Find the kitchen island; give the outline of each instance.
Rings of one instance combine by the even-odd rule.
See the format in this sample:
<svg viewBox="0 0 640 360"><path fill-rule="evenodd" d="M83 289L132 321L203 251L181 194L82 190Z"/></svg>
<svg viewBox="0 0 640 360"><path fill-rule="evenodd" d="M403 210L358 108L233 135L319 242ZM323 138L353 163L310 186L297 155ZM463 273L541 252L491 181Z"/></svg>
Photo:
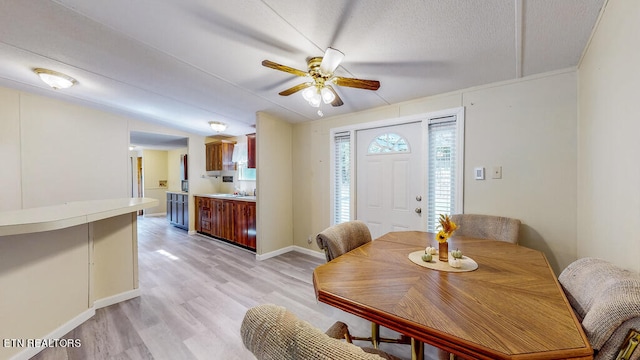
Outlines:
<svg viewBox="0 0 640 360"><path fill-rule="evenodd" d="M256 196L244 196L229 194L197 194L194 196L196 203L196 230L198 233L214 237L252 251L256 250Z"/></svg>
<svg viewBox="0 0 640 360"><path fill-rule="evenodd" d="M28 359L44 348L28 346L27 339L57 339L93 316L96 309L139 296L137 253L137 211L158 205L158 200L145 198L123 198L114 199L71 202L59 205L0 212L0 338L18 340L8 342L9 346L0 347L0 358Z"/></svg>

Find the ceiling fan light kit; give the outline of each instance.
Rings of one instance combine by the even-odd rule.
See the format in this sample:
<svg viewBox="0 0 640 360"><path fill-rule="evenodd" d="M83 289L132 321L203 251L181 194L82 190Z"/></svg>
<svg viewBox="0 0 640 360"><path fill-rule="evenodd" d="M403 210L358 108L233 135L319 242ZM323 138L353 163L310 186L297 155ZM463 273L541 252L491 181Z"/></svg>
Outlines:
<svg viewBox="0 0 640 360"><path fill-rule="evenodd" d="M303 77L309 77L314 81L302 83L288 89L281 91L278 95L287 96L302 90L302 97L313 107L319 107L321 103L330 104L335 107L343 105L343 102L331 84L375 91L380 87L379 81L373 80L365 80L353 78L346 78L334 75L335 71L345 56L342 52L332 48L327 48L323 57L312 57L307 60L308 71L306 72L267 60L262 61L263 66L295 75Z"/></svg>

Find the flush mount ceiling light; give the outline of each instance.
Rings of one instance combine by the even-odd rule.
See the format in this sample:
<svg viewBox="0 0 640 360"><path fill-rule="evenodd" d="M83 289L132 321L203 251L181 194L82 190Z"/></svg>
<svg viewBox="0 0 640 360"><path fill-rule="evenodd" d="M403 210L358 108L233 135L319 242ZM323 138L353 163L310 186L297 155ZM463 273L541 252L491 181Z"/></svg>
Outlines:
<svg viewBox="0 0 640 360"><path fill-rule="evenodd" d="M212 121L208 123L212 129L217 132L221 132L225 130L227 127L228 126L224 123L216 121Z"/></svg>
<svg viewBox="0 0 640 360"><path fill-rule="evenodd" d="M64 74L51 70L40 68L36 68L33 70L41 79L41 80L54 89L65 89L71 87L78 81Z"/></svg>

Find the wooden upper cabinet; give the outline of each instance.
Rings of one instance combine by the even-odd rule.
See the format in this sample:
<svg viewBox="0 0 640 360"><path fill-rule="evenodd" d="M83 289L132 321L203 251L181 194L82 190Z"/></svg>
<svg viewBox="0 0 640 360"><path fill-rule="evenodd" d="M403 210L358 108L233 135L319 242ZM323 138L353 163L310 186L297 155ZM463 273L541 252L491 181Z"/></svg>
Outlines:
<svg viewBox="0 0 640 360"><path fill-rule="evenodd" d="M250 168L256 168L256 135L255 133L253 134L248 134L247 136L248 152L248 163L247 167Z"/></svg>
<svg viewBox="0 0 640 360"><path fill-rule="evenodd" d="M234 144L225 142L213 142L205 144L206 148L206 171L235 170L235 163L233 163L232 159Z"/></svg>

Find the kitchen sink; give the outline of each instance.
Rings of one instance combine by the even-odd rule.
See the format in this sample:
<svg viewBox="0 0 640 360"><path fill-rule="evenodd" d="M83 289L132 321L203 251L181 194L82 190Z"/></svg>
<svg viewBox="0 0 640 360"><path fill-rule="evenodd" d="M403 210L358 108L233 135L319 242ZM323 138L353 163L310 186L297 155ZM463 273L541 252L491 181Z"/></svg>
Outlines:
<svg viewBox="0 0 640 360"><path fill-rule="evenodd" d="M249 195L229 194L223 193L221 194L210 194L210 196L228 198L234 198L250 200L255 200L256 198L255 196Z"/></svg>

